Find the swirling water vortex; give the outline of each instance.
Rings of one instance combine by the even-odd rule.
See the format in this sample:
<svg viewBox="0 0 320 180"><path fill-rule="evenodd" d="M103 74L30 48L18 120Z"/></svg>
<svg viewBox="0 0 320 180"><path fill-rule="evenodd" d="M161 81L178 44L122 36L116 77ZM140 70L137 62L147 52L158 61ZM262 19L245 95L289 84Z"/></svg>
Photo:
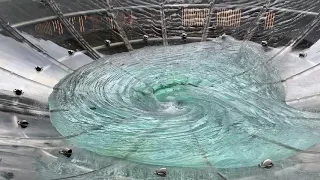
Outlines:
<svg viewBox="0 0 320 180"><path fill-rule="evenodd" d="M305 149L319 142L319 130L318 115L299 111L287 106L284 101L284 90L282 84L266 83L279 80L279 76L273 68L263 64L253 71L241 76L234 76L266 60L268 57L261 47L254 44L245 45L241 42L229 38L225 41L217 40L213 42L199 43L165 47L150 47L132 52L113 55L106 60L96 61L79 69L59 82L56 86L56 90L51 94L49 101L52 123L63 136L77 135L70 140L78 146L100 154L148 164L185 167L204 167L210 164L216 167L225 168L251 166L255 166L262 160L269 158L276 160L284 159L296 153L293 149L287 148L273 142L278 142L299 149Z"/></svg>

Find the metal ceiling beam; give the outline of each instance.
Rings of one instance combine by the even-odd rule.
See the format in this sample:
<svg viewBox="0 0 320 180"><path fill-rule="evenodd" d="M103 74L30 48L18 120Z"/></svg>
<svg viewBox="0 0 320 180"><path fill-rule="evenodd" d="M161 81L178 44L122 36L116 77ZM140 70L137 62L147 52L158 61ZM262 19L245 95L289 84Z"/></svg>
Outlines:
<svg viewBox="0 0 320 180"><path fill-rule="evenodd" d="M54 13L56 13L61 22L64 26L71 34L75 39L87 52L94 60L100 59L102 57L93 49L92 49L90 45L84 39L80 34L74 27L67 19L63 14L62 12L54 0L44 0Z"/></svg>
<svg viewBox="0 0 320 180"><path fill-rule="evenodd" d="M133 48L129 41L125 32L121 26L120 27L118 23L114 18L115 17L114 14L111 13L112 18L113 16L113 22L117 31L118 31L120 36L126 47L128 51L132 51L133 49Z"/></svg>
<svg viewBox="0 0 320 180"><path fill-rule="evenodd" d="M202 41L201 39L202 43L204 41L206 41L208 34L208 29L210 25L211 16L213 12L214 8L215 0L214 0L210 2L209 13L206 20L204 27L202 37Z"/></svg>
<svg viewBox="0 0 320 180"><path fill-rule="evenodd" d="M168 45L167 36L166 24L165 20L164 5L164 0L163 0L161 6L160 12L161 20L162 33L163 41L163 45L166 46Z"/></svg>
<svg viewBox="0 0 320 180"><path fill-rule="evenodd" d="M109 11L109 12L107 11L111 16L113 20L113 22L117 31L119 32L119 35L124 43L128 51L132 51L133 49L133 48L130 42L129 41L127 36L125 32L121 26L119 26L119 24L116 19L114 14L113 13L113 9L110 5L108 0L106 4Z"/></svg>
<svg viewBox="0 0 320 180"><path fill-rule="evenodd" d="M246 41L251 40L251 39L254 35L259 25L259 22L261 18L267 11L270 4L270 0L266 0L257 17L255 21L252 21L252 22L248 29L248 32L244 39Z"/></svg>

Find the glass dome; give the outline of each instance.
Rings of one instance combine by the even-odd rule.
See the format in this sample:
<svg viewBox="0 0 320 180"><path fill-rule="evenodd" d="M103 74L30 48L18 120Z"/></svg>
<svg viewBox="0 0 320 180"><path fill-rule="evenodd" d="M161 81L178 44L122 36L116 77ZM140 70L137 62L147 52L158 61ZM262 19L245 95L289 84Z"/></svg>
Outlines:
<svg viewBox="0 0 320 180"><path fill-rule="evenodd" d="M319 55L320 1L315 0L99 0L8 0L0 2L0 23L1 27L0 44L0 112L1 116L0 137L0 177L7 179L138 179L192 179L196 180L221 179L291 179L295 180L319 179L320 125L319 103L320 85L318 78Z"/></svg>

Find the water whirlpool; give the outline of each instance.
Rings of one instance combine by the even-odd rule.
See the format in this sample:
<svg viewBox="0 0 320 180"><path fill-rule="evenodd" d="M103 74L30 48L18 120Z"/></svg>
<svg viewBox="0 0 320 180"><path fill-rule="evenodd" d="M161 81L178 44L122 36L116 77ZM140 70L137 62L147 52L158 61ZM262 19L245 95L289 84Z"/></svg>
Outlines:
<svg viewBox="0 0 320 180"><path fill-rule="evenodd" d="M253 43L245 43L228 38L224 41L219 39L212 42L189 44L166 47L150 47L126 53L117 54L92 63L83 67L60 81L51 95L49 101L52 122L59 132L77 146L104 155L147 164L183 167L203 167L212 166L220 168L226 168L255 166L265 159L280 160L293 155L299 150L304 150L319 142L319 115L300 111L286 105L284 101L284 89L281 83L268 83L279 80L276 69L267 64L263 64L271 55L267 53L259 46ZM239 76L234 76L245 71L249 71Z"/></svg>

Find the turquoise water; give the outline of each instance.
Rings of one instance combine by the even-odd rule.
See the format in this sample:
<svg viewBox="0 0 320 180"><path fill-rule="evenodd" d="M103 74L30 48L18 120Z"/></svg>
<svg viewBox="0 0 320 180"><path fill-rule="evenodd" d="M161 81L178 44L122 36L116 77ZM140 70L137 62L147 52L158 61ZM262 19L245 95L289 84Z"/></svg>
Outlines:
<svg viewBox="0 0 320 180"><path fill-rule="evenodd" d="M267 65L262 65L252 71L241 76L233 76L253 67L258 64L267 60L271 53L266 54L260 45L252 44L246 44L229 38L225 41L217 39L213 42L188 44L184 45L165 47L150 47L128 53L117 54L95 62L79 69L74 73L66 77L55 86L61 90L55 90L49 98L50 110L63 110L51 112L52 123L63 136L77 135L68 139L75 145L100 154L147 164L184 167L203 167L212 166L220 168L225 168L255 166L267 157L275 161L284 159L295 154L294 148L303 150L319 142L320 135L318 130L320 125L318 115L299 111L286 105L284 101L284 89L281 84L269 83L280 79L275 70Z"/></svg>

